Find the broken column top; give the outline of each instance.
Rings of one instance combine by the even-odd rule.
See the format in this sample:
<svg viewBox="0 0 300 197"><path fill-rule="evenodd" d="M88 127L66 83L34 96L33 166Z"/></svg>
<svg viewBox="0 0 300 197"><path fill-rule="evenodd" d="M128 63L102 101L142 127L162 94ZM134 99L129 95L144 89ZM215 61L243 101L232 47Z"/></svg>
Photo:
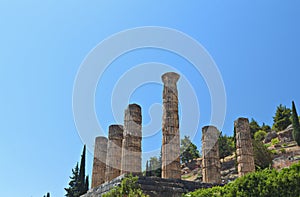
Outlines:
<svg viewBox="0 0 300 197"><path fill-rule="evenodd" d="M162 80L165 84L170 83L176 83L180 77L180 75L174 72L168 72L164 74L163 74L161 78L162 78Z"/></svg>
<svg viewBox="0 0 300 197"><path fill-rule="evenodd" d="M141 106L135 103L131 104L129 104L128 107L129 110L134 109L136 109L141 110Z"/></svg>
<svg viewBox="0 0 300 197"><path fill-rule="evenodd" d="M110 140L117 139L123 139L123 126L121 125L110 125L109 128L109 138Z"/></svg>
<svg viewBox="0 0 300 197"><path fill-rule="evenodd" d="M238 119L234 121L234 127L239 127L237 128L242 127L241 129L243 130L241 130L242 132L246 130L248 128L242 128L246 126L244 125L249 125L249 121L248 118L241 117L239 118Z"/></svg>
<svg viewBox="0 0 300 197"><path fill-rule="evenodd" d="M99 136L95 138L95 142L106 141L107 141L109 140L105 137L103 136Z"/></svg>

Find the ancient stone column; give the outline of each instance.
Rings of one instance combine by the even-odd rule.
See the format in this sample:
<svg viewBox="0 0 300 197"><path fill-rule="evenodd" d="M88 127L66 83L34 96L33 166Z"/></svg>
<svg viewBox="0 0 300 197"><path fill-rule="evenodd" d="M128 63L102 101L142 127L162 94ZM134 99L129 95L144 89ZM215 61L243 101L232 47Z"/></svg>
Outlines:
<svg viewBox="0 0 300 197"><path fill-rule="evenodd" d="M107 152L107 157L106 161L107 167L106 165L105 180L106 182L111 180L119 176L121 171L121 165L122 151L123 131L123 126L121 125L110 125L109 128L109 136Z"/></svg>
<svg viewBox="0 0 300 197"><path fill-rule="evenodd" d="M93 168L92 173L92 188L94 188L104 183L105 181L106 160L107 152L107 145L108 139L105 137L96 137L95 141L94 152Z"/></svg>
<svg viewBox="0 0 300 197"><path fill-rule="evenodd" d="M221 168L219 154L218 137L219 139L220 133L215 126L206 126L202 128L202 152L203 156L202 163L202 170L203 182L206 183L221 183L221 179L220 168Z"/></svg>
<svg viewBox="0 0 300 197"><path fill-rule="evenodd" d="M125 109L124 120L124 134L122 154L122 169L121 174L130 173L137 174L141 174L142 166L141 168L142 157L141 152L142 130L142 121L141 108L139 105L135 104L130 104L126 110Z"/></svg>
<svg viewBox="0 0 300 197"><path fill-rule="evenodd" d="M176 73L172 72L169 72L162 75L162 80L164 84L163 93L163 109L162 132L163 136L162 143L162 178L166 178L181 179L180 156L180 141L179 126L178 103L178 99L177 82L180 76Z"/></svg>
<svg viewBox="0 0 300 197"><path fill-rule="evenodd" d="M255 171L254 157L253 150L252 141L250 133L250 129L249 122L247 118L239 118L234 122L234 126L236 134L236 149L238 168L238 172L239 176L243 176L247 173Z"/></svg>

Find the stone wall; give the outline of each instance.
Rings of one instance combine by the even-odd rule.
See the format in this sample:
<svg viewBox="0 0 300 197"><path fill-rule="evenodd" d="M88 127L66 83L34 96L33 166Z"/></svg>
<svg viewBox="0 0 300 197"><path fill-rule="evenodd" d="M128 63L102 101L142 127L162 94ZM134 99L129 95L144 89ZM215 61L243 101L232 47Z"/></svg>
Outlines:
<svg viewBox="0 0 300 197"><path fill-rule="evenodd" d="M183 193L187 193L201 188L210 188L217 185L218 184L202 183L196 182L186 181L175 179L164 179L156 177L149 177L139 176L138 183L143 191L143 192L151 197L181 197ZM105 183L98 187L90 190L84 195L81 197L100 197L105 193L112 189L114 187L120 184L121 180L126 176L122 175L114 179L110 182Z"/></svg>

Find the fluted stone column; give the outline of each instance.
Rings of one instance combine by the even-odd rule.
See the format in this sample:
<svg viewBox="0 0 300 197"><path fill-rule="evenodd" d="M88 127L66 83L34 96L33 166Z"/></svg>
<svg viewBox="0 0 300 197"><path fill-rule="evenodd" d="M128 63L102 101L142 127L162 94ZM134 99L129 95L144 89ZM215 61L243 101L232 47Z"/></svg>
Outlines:
<svg viewBox="0 0 300 197"><path fill-rule="evenodd" d="M105 181L106 162L107 151L107 147L108 139L105 137L96 137L95 141L94 152L93 166L92 175L92 188L94 188L104 183Z"/></svg>
<svg viewBox="0 0 300 197"><path fill-rule="evenodd" d="M162 178L166 178L181 179L180 156L180 141L179 126L178 103L178 99L177 82L180 76L176 73L172 72L169 72L162 75L162 80L164 84L163 95L163 110L162 131L163 135L162 146Z"/></svg>
<svg viewBox="0 0 300 197"><path fill-rule="evenodd" d="M141 165L142 159L141 151L142 131L142 121L141 108L139 105L135 104L130 104L126 110L125 109L124 120L124 134L122 154L122 170L121 174L130 173L137 174L141 174L142 169Z"/></svg>
<svg viewBox="0 0 300 197"><path fill-rule="evenodd" d="M122 151L123 131L123 126L121 125L110 125L109 128L109 138L108 142L107 155L106 164L107 164L106 168L105 177L105 181L110 181L115 178L119 176L121 171L121 163Z"/></svg>
<svg viewBox="0 0 300 197"><path fill-rule="evenodd" d="M202 128L202 152L203 156L202 163L202 170L203 182L206 183L221 183L221 179L220 168L221 168L219 154L218 137L219 139L220 133L215 126L207 126Z"/></svg>
<svg viewBox="0 0 300 197"><path fill-rule="evenodd" d="M238 118L234 123L236 134L236 150L238 166L238 172L239 176L242 176L250 172L251 172L255 171L254 156L253 151L252 138L251 140L249 121L247 118Z"/></svg>

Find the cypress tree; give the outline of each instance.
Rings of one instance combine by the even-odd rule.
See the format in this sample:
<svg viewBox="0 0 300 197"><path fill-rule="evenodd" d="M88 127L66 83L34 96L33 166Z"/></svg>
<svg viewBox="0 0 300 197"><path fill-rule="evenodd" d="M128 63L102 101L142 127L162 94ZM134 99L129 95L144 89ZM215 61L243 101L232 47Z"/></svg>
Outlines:
<svg viewBox="0 0 300 197"><path fill-rule="evenodd" d="M85 184L84 193L86 193L88 191L89 187L89 176L86 176Z"/></svg>
<svg viewBox="0 0 300 197"><path fill-rule="evenodd" d="M293 137L296 142L297 142L298 146L300 146L300 127L299 120L295 105L294 101L292 101L292 116L293 132Z"/></svg>
<svg viewBox="0 0 300 197"><path fill-rule="evenodd" d="M80 195L81 195L86 193L86 189L85 178L86 180L85 173L85 161L86 149L86 145L84 145L83 151L81 157L80 167L79 172L79 180L78 180Z"/></svg>

